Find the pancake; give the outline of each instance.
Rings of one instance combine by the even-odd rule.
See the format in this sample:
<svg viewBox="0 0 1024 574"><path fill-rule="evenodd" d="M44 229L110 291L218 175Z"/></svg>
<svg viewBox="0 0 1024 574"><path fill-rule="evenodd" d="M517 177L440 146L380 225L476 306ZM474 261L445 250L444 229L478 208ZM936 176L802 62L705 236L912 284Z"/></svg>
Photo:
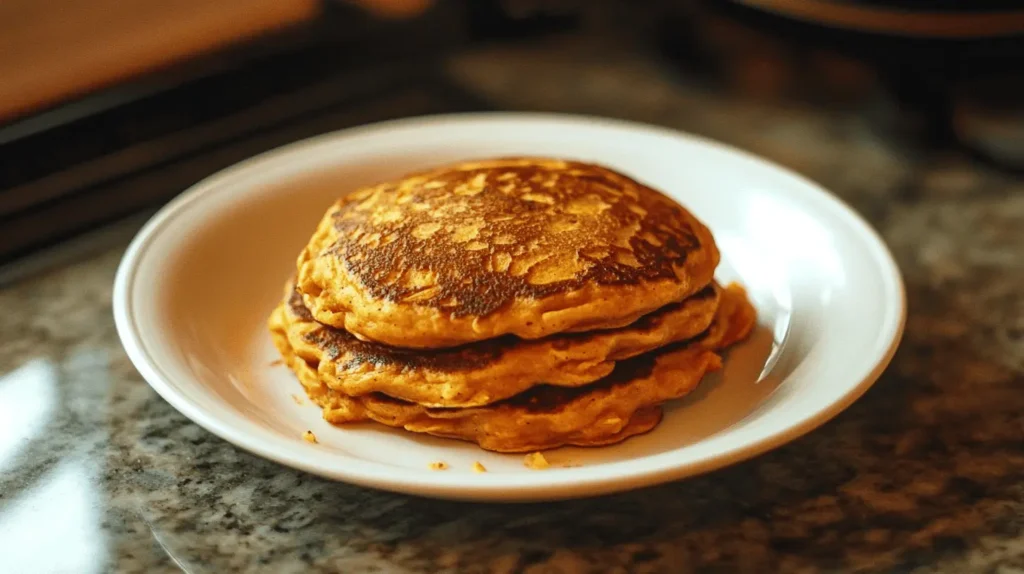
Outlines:
<svg viewBox="0 0 1024 574"><path fill-rule="evenodd" d="M320 381L316 363L296 355L283 331L275 331L275 341L286 361L296 372L311 398L324 409L324 419L339 424L370 420L415 432L476 442L485 449L501 452L521 452L554 448L565 445L610 444L649 429L639 422L631 425L631 420L651 421L651 411L665 402L685 395L694 390L706 373L720 368L721 360L716 351L746 337L755 323L756 315L742 288L730 286L723 294L718 313L709 329L696 338L618 363L610 375L592 384L574 388L540 385L508 399L487 406L461 409L431 408L395 399L380 393L351 397L330 389Z"/></svg>
<svg viewBox="0 0 1024 574"><path fill-rule="evenodd" d="M291 284L286 288L286 299L272 317L270 326L287 334L290 344L297 354L318 363L319 376L326 385L347 395L357 396L377 392L428 407L465 407L480 406L513 396L543 381L548 384L562 386L581 386L611 374L615 363L672 343L693 337L708 329L719 303L719 287L711 285L684 301L666 306L624 328L586 333L558 334L542 339L525 341L508 336L449 349L411 351L359 340L348 332L316 323Z"/></svg>
<svg viewBox="0 0 1024 574"><path fill-rule="evenodd" d="M470 162L439 168L355 191L330 207L297 262L297 288L316 321L350 332L358 338L406 348L450 347L507 335L533 340L557 333L617 328L633 323L642 316L698 292L710 283L720 256L709 230L688 211L657 191L603 166L549 159L520 158Z"/></svg>
<svg viewBox="0 0 1024 574"><path fill-rule="evenodd" d="M284 333L276 330L273 338L287 365L294 372L312 401L323 409L324 419L335 424L351 422L348 418L350 399L322 383L318 377L316 364L301 358L293 352ZM662 412L659 406L639 408L621 428L615 432L597 427L587 428L562 438L562 445L581 446L600 446L618 443L632 436L650 431L661 421ZM547 447L539 446L532 449L522 449L522 451L540 450Z"/></svg>

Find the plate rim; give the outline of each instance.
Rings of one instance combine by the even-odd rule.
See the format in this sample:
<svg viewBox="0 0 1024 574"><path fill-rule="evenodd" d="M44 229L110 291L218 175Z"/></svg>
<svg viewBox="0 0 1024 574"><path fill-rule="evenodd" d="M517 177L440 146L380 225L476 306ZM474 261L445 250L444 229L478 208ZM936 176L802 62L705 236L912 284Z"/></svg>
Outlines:
<svg viewBox="0 0 1024 574"><path fill-rule="evenodd" d="M116 330L129 359L147 383L177 411L207 431L252 454L309 473L370 488L438 498L479 501L520 502L587 497L640 488L701 474L749 459L795 440L837 416L868 390L888 366L899 345L906 322L906 293L900 270L883 239L867 221L839 197L799 173L747 151L705 137L665 127L639 122L576 114L520 112L475 112L419 116L378 122L318 135L268 150L216 172L190 186L151 217L132 240L121 259L115 275L112 304ZM263 442L258 435L247 434L182 394L146 349L145 339L135 323L132 292L136 272L149 247L164 226L199 199L255 166L296 152L300 148L315 147L331 141L394 128L441 128L455 124L470 124L480 122L532 122L596 126L685 139L781 173L801 183L793 192L840 216L866 250L885 281L885 315L881 320L883 338L887 343L881 354L864 363L864 372L853 375L848 390L829 405L776 430L716 454L685 463L670 464L640 472L594 474L592 467L560 469L556 472L490 475L430 472L430 480L423 480L423 475L343 453L333 454L346 460L346 465L328 468L309 460L305 453L314 453L312 445L301 445L288 451L272 447L277 441ZM623 461L600 466L613 467L630 463Z"/></svg>

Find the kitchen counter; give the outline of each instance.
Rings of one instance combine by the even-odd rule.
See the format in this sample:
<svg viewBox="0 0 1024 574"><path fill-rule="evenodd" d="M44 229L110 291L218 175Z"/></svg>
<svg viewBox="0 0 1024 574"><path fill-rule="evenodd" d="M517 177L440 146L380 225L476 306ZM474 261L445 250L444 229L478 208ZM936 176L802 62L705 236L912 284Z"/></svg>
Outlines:
<svg viewBox="0 0 1024 574"><path fill-rule="evenodd" d="M107 245L0 291L0 572L69 572L313 572L837 572L1024 572L1024 183L955 155L929 156L878 133L864 107L828 108L750 99L692 82L656 58L576 44L563 49L490 48L455 57L446 70L457 82L502 107L591 113L654 122L722 140L789 166L832 190L868 218L889 243L905 275L910 307L905 339L890 368L866 395L838 417L799 440L748 462L693 479L600 499L514 506L436 501L379 492L328 481L251 456L196 426L174 410L144 383L122 351L111 317L111 283L127 239L108 233Z"/></svg>

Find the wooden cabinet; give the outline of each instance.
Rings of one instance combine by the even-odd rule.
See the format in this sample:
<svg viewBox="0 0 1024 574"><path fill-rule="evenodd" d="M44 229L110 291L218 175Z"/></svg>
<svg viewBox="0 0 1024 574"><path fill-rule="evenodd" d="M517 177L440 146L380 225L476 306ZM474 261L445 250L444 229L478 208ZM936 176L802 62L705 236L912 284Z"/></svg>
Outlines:
<svg viewBox="0 0 1024 574"><path fill-rule="evenodd" d="M319 3L314 0L2 0L0 4L0 124L13 117L136 74L176 62L190 55L221 47L314 17Z"/></svg>

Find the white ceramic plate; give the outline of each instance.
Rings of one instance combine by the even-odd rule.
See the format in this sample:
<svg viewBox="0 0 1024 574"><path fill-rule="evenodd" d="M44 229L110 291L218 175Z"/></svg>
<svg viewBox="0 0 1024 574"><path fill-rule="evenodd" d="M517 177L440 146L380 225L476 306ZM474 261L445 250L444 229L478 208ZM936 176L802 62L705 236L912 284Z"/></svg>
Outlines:
<svg viewBox="0 0 1024 574"><path fill-rule="evenodd" d="M770 163L715 143L664 129L610 120L552 115L500 113L429 117L383 123L313 138L258 156L204 180L161 210L142 230L127 251L116 278L114 309L118 332L131 359L151 386L180 412L208 430L253 453L305 471L366 486L435 497L483 500L540 500L592 495L649 485L715 469L776 447L827 421L863 393L889 362L901 334L906 309L900 274L885 246L865 222L822 188ZM278 365L264 323L317 220L335 198L360 186L442 162L514 154L551 155L603 163L658 188L687 206L713 230L724 257L717 278L745 284L759 311L759 326L750 340L728 353L724 370L706 379L695 394L667 406L664 422L650 433L615 446L590 449L568 448L547 452L553 468L543 471L525 469L522 456L488 453L468 443L416 435L371 424L340 428L326 424L308 400L299 405L300 385L286 369ZM299 437L307 428L315 431L320 444L308 444ZM427 469L434 460L448 463L446 472ZM489 472L472 473L473 461L484 463Z"/></svg>

